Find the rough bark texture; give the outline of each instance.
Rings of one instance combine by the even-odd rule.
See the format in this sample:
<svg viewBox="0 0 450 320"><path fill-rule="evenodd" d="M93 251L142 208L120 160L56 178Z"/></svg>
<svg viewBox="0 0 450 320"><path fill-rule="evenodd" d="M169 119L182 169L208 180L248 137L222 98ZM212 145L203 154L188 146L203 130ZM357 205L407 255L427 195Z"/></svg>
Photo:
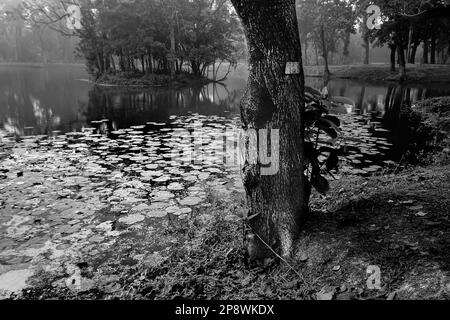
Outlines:
<svg viewBox="0 0 450 320"><path fill-rule="evenodd" d="M283 256L290 256L302 220L307 216L309 194L304 175L303 152L304 130L302 120L304 105L304 77L302 67L301 49L294 0L231 0L243 24L248 42L250 70L248 87L241 103L241 112L244 130L255 129L280 129L279 153L280 169L276 175L260 175L261 164L252 165L246 162L243 169L244 183L252 215L258 215L249 222L252 232L247 236L250 260L261 260L271 255L269 246ZM300 62L300 74L285 75L286 62Z"/></svg>

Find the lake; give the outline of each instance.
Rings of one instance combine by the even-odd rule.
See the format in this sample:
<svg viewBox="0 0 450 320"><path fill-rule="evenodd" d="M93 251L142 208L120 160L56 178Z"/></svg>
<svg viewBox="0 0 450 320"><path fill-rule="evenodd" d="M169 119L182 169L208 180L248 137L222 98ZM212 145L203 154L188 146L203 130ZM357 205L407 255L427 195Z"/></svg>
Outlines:
<svg viewBox="0 0 450 320"><path fill-rule="evenodd" d="M136 144L125 143L123 138L136 139L136 135L150 135L155 139L167 139L169 133L187 127L186 123L201 122L208 134L213 135L222 130L239 126L239 102L245 88L247 73L245 66L240 66L222 85L216 84L177 89L153 88L149 89L127 90L110 87L97 87L87 81L88 76L82 66L60 66L38 67L1 65L0 70L0 138L5 140L23 137L38 136L43 140L45 135L64 140L71 139L79 133L103 135L130 148L135 152L142 153ZM354 107L349 105L333 110L343 122L343 130L340 143L357 148L348 154L341 169L363 174L379 171L385 166L400 161L409 142L409 136L403 133L400 115L401 105L411 105L418 100L437 96L450 95L450 85L436 84L420 86L398 85L390 83L366 83L362 81L333 80L327 85L331 96L345 96L356 102ZM125 147L116 145L113 149L110 145L103 145L98 151L105 156L123 155ZM322 79L308 77L307 84L318 89L323 87ZM167 151L171 147L166 145L162 149Z"/></svg>

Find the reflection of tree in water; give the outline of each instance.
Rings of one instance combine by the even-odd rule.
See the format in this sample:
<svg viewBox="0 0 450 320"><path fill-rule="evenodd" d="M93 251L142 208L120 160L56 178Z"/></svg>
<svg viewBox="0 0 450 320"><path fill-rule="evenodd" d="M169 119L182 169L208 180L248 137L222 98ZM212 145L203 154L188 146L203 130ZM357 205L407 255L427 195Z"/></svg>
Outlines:
<svg viewBox="0 0 450 320"><path fill-rule="evenodd" d="M88 121L96 121L102 119L108 119L113 123L112 127L115 129L122 128L127 128L133 125L144 124L151 121L158 122L166 122L171 115L185 115L191 113L196 113L208 115L220 115L224 116L229 112L237 112L239 107L239 100L242 93L238 90L229 91L226 86L218 84L211 84L203 86L194 86L186 88L156 88L136 90L94 86L89 93L89 101L86 110L86 116Z"/></svg>
<svg viewBox="0 0 450 320"><path fill-rule="evenodd" d="M396 148L397 153L404 157L408 158L408 161L414 161L413 157L418 153L418 151L425 147L425 143L426 137L416 131L416 129L418 118L414 117L411 117L412 105L417 101L433 95L425 88L411 88L401 84L396 86L391 86L388 90L385 101L385 114L382 120L383 126L391 131L392 135L392 139Z"/></svg>
<svg viewBox="0 0 450 320"><path fill-rule="evenodd" d="M82 88L73 85L73 76L68 70L58 69L48 69L10 68L1 70L0 83L0 128L14 135L37 135L41 134L50 135L56 130L68 131L80 121L80 114L76 107L78 107L78 99L82 94ZM62 128L63 125L71 128Z"/></svg>

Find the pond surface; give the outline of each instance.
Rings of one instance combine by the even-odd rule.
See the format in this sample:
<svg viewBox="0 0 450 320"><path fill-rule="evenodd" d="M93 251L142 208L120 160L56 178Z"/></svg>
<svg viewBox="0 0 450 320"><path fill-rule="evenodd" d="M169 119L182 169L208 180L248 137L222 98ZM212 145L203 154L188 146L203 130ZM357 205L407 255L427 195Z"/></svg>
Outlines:
<svg viewBox="0 0 450 320"><path fill-rule="evenodd" d="M183 121L186 117L207 127L224 130L228 127L238 126L239 102L245 88L247 74L245 66L240 66L223 85L212 84L187 88L173 89L156 88L141 90L126 90L109 87L97 87L86 81L88 77L82 66L25 67L17 66L0 66L0 139L15 139L26 136L48 136L69 141L74 132L102 135L117 142L96 149L106 157L124 156L125 152L140 153L136 145L136 135L150 135L161 142L171 134L184 127ZM347 105L331 111L340 117L343 123L343 132L339 143L355 147L346 158L346 164L341 168L357 173L371 173L382 169L385 165L400 161L410 138L403 132L400 120L401 105L410 105L420 99L450 94L450 85L410 86L385 83L374 84L348 80L333 80L327 85L331 96L346 96L356 102L354 106ZM318 89L323 87L322 79L308 78L307 84ZM170 147L162 146L162 152L169 152ZM135 143L125 143L126 139L134 139ZM125 150L127 145L132 150ZM123 146L117 148L116 143Z"/></svg>

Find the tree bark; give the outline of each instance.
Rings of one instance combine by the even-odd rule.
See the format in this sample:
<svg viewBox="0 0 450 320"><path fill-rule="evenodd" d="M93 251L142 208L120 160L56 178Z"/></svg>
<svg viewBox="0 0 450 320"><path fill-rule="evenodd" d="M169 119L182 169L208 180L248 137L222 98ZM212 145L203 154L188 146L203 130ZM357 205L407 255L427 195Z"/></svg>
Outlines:
<svg viewBox="0 0 450 320"><path fill-rule="evenodd" d="M397 46L398 54L399 72L400 80L401 81L405 80L406 76L406 68L405 51L402 45L399 45Z"/></svg>
<svg viewBox="0 0 450 320"><path fill-rule="evenodd" d="M175 58L176 54L176 50L175 29L175 23L176 25L175 18L175 13L173 13L172 18L172 20L170 26L170 44L171 42L170 50L169 69L171 78L174 79L175 77L175 67L176 60Z"/></svg>
<svg viewBox="0 0 450 320"><path fill-rule="evenodd" d="M408 42L408 44L406 56L409 62L411 53L412 47L412 43L413 39L414 31L412 23L411 23L409 27Z"/></svg>
<svg viewBox="0 0 450 320"><path fill-rule="evenodd" d="M428 64L429 62L428 58L429 46L428 39L425 39L423 45L423 54L422 63L424 64Z"/></svg>
<svg viewBox="0 0 450 320"><path fill-rule="evenodd" d="M363 63L367 65L369 64L370 56L370 45L369 32L368 28L366 24L367 19L367 15L365 13L364 17L363 21L364 21L362 28L362 36L363 40L364 56Z"/></svg>
<svg viewBox="0 0 450 320"><path fill-rule="evenodd" d="M324 60L324 78L328 79L330 77L330 73L328 61L328 52L326 44L325 33L324 26L322 23L320 33L322 48L322 56Z"/></svg>
<svg viewBox="0 0 450 320"><path fill-rule="evenodd" d="M390 63L391 69L390 67L391 72L395 72L396 70L396 56L397 46L394 44L392 44L389 46L391 51L390 58Z"/></svg>
<svg viewBox="0 0 450 320"><path fill-rule="evenodd" d="M416 43L412 45L411 51L408 60L409 58L409 63L414 64L415 64L416 59L415 61L415 59L417 51L418 45L417 43Z"/></svg>
<svg viewBox="0 0 450 320"><path fill-rule="evenodd" d="M434 34L431 39L431 44L430 48L431 52L430 57L430 62L431 64L435 64L436 62L436 38Z"/></svg>
<svg viewBox="0 0 450 320"><path fill-rule="evenodd" d="M308 65L308 53L307 55L308 49L308 35L305 35L304 44L304 55L305 65Z"/></svg>
<svg viewBox="0 0 450 320"><path fill-rule="evenodd" d="M295 0L231 0L243 24L248 43L250 72L246 92L241 102L241 114L244 130L259 129L279 130L279 171L273 175L262 175L260 158L256 164L252 164L246 159L243 170L244 184L250 209L250 215L257 215L248 222L251 230L247 237L247 247L250 260L261 260L271 255L270 247L276 252L286 257L292 253L294 241L299 231L301 223L307 217L310 188L304 175L304 127L302 119L304 108L304 78L302 66L302 54L296 16ZM299 74L285 75L286 62L299 62Z"/></svg>
<svg viewBox="0 0 450 320"><path fill-rule="evenodd" d="M347 32L344 39L343 52L343 64L349 64L349 53L350 55L349 49L351 37L351 33L349 32Z"/></svg>

